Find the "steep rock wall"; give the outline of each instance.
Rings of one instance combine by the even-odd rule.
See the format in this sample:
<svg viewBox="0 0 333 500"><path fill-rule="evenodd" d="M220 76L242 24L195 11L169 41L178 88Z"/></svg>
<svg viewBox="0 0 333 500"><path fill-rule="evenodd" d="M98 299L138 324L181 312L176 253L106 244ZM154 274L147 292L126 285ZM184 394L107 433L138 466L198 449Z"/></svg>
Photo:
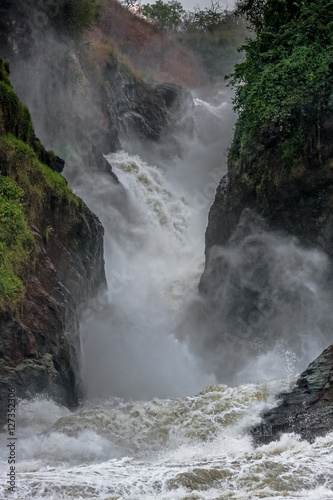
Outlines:
<svg viewBox="0 0 333 500"><path fill-rule="evenodd" d="M97 169L110 173L110 166L103 156L120 148L120 137L145 141L158 141L163 133L176 122L177 109L184 96L184 92L179 86L170 84L148 85L133 70L129 65L119 58L119 54L106 36L100 40L91 40L84 35L75 38L50 10L33 2L18 0L14 2L5 2L1 6L1 21L0 54L11 62L11 81L20 99L29 107L38 136L46 147L55 150L66 162L65 176L70 180L85 169Z"/></svg>
<svg viewBox="0 0 333 500"><path fill-rule="evenodd" d="M28 110L21 104L11 87L8 78L8 65L0 61L0 172L1 176L0 225L1 229L0 296L0 385L1 409L6 409L7 388L15 388L17 397L27 397L43 393L68 406L76 405L80 395L80 385L78 367L80 348L78 320L80 312L92 298L106 290L103 250L103 229L98 219L79 198L74 195L61 175L39 160L45 158L55 159L55 154L46 151L35 136ZM58 158L56 167L62 161Z"/></svg>
<svg viewBox="0 0 333 500"><path fill-rule="evenodd" d="M300 435L304 439L312 441L318 436L322 436L333 430L333 346L329 346L319 357L315 359L301 375L293 389L287 393L283 393L278 396L279 402L277 407L264 414L262 423L252 430L253 436L257 444L268 443L279 438L282 433L289 433L294 432Z"/></svg>
<svg viewBox="0 0 333 500"><path fill-rule="evenodd" d="M202 295L213 308L211 315L222 316L222 309L216 298L216 290L224 292L230 280L227 253L241 254L243 258L237 262L240 269L247 265L250 271L244 280L247 293L239 287L240 275L233 282L239 296L232 304L235 314L234 323L241 319L247 351L254 340L262 342L264 348L271 348L268 337L273 333L276 340L285 342L297 353L310 348L310 341L303 347L307 337L322 348L331 341L332 321L331 307L332 299L333 215L333 107L332 95L333 67L331 63L332 34L327 0L299 3L267 0L256 10L256 2L243 2L238 5L239 12L247 17L254 29L254 36L245 43L246 60L236 66L231 81L237 86L234 101L239 117L228 157L228 173L221 181L210 213L206 235L206 266L200 285ZM274 437L284 430L296 430L306 437L315 436L332 427L330 408L331 396L322 385L311 384L310 375L322 382L321 363L325 364L328 384L332 353L331 348L303 374L295 390L285 397L279 410L265 421L275 426ZM279 260L278 271L269 285L276 261L273 254L288 237L290 242L283 250L289 258ZM264 223L264 238L260 237L261 228L252 223L259 217ZM315 257L325 265L316 269L317 278L313 275ZM237 327L230 330L231 343L237 336ZM292 280L301 276L302 285L293 286ZM217 331L222 339L224 334L222 321ZM324 415L326 411L329 418L326 426ZM273 242L270 251L265 242ZM323 304L326 311L317 312ZM314 281L317 285L308 293ZM242 254L246 239L248 244ZM310 412L307 424L306 412ZM279 322L274 322L276 313ZM318 306L313 308L319 297Z"/></svg>

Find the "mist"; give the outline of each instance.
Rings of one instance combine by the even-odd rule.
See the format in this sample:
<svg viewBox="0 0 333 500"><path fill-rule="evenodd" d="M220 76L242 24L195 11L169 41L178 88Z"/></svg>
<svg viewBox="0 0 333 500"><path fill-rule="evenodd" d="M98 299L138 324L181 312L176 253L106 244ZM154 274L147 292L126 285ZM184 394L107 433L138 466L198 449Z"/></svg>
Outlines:
<svg viewBox="0 0 333 500"><path fill-rule="evenodd" d="M207 265L200 283L201 295L189 304L179 328L179 336L191 345L195 352L200 352L218 380L230 384L287 378L296 376L331 343L331 334L333 325L332 294L329 283L332 270L327 256L318 249L305 249L295 237L270 231L263 219L247 208L242 215L237 228L225 247L213 247L209 252Z"/></svg>
<svg viewBox="0 0 333 500"><path fill-rule="evenodd" d="M232 91L220 83L185 96L176 118L156 142L144 141L123 125L128 96L116 94L123 91L123 75L118 75L104 94L85 77L92 72L91 60L84 63L75 44L65 33L58 34L48 19L44 17L32 32L29 44L24 40L16 47L12 67L12 78L15 89L31 111L37 134L46 146L53 149L66 160L65 175L73 189L99 217L105 229L105 258L108 292L83 311L81 325L81 375L84 394L90 397L116 396L129 398L174 397L197 393L206 385L222 382L229 384L296 375L329 344L333 321L330 305L331 293L326 283L331 270L325 255L317 250L305 249L291 236L271 233L262 220L249 212L244 213L236 232L226 247L212 249L205 269L205 234L208 212L214 200L217 185L227 169L226 158L236 117L232 110ZM109 164L120 182L110 175ZM101 151L110 153L104 159ZM52 72L48 62L52 59Z"/></svg>
<svg viewBox="0 0 333 500"><path fill-rule="evenodd" d="M214 198L217 183L226 167L226 150L232 135L231 123L236 119L231 108L230 96L224 89L220 89L218 105L210 104L197 96L188 105L182 122L174 132L168 131L159 143L143 145L125 138L123 146L130 152L122 151L106 156L119 180L117 185L107 175L98 173L81 177L73 187L99 217L105 229L105 256L108 285L108 297L87 312L82 325L82 377L87 395L102 397L113 395L123 397L148 399L154 397L178 397L196 393L206 385L216 383L216 376L205 369L201 359L175 336L182 310L189 298L196 295L198 283L204 267L204 236L208 212Z"/></svg>
<svg viewBox="0 0 333 500"><path fill-rule="evenodd" d="M189 103L177 130L167 132L160 142L155 144L142 144L124 137L122 146L128 150L106 156L121 183L115 185L99 174L84 179L75 189L99 216L105 229L105 256L110 295L92 315L82 327L83 351L82 376L88 396L104 396L114 395L131 398L176 397L197 393L206 385L221 383L235 384L261 380L292 379L330 343L333 320L330 304L332 296L327 283L331 271L327 257L317 249L304 249L294 237L280 233L272 233L263 219L250 210L245 211L234 234L226 246L212 248L204 270L204 237L209 209L214 199L216 187L226 168L226 155L235 119L232 109L230 92L221 86L211 97L193 94L193 103Z"/></svg>

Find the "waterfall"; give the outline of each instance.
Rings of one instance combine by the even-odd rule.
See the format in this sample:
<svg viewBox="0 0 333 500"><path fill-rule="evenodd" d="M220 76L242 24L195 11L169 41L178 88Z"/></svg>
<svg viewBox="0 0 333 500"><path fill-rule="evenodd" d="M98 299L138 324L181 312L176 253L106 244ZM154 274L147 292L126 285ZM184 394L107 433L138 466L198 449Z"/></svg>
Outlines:
<svg viewBox="0 0 333 500"><path fill-rule="evenodd" d="M106 156L119 180L118 184L106 173L84 172L75 179L74 190L100 218L105 229L105 253L108 293L84 312L82 323L82 377L87 398L77 410L71 411L43 398L19 402L17 432L19 454L17 499L63 499L166 500L277 499L288 498L317 499L332 498L333 474L333 434L309 444L292 435L285 435L277 442L254 448L249 430L260 421L260 413L276 405L276 395L293 384L298 367L293 352L270 350L256 353L255 375L244 368L234 387L226 385L221 364L231 370L249 345L244 342L231 353L225 350L225 340L217 341L223 322L229 323L232 310L250 294L264 297L263 282L256 276L258 260L263 265L271 288L284 289L297 279L301 284L292 291L298 298L301 312L321 305L323 313L313 323L321 333L320 322L327 313L326 293L318 283L327 266L322 254L302 249L293 240L263 233L242 235L237 245L215 250L212 258L219 261L225 280L210 276L214 289L199 297L198 285L204 266L204 231L217 184L226 168L226 150L231 139L232 110L228 94L222 89L216 97L195 96L194 104L177 133L167 135L160 144L144 148L123 142L123 150ZM1 434L1 477L7 473L6 436ZM281 324L281 316L292 313L293 301L275 317L274 332ZM286 368L271 375L273 359ZM292 315L291 327L295 329L296 319ZM216 310L216 303L224 306Z"/></svg>

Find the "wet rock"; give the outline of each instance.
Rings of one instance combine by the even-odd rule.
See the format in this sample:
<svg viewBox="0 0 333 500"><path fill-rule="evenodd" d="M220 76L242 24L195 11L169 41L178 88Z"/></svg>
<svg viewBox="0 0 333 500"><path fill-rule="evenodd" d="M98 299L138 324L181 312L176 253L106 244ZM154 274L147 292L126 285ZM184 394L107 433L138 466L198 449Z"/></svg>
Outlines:
<svg viewBox="0 0 333 500"><path fill-rule="evenodd" d="M56 155L51 165L50 166L53 170L59 173L61 173L63 170L65 165L65 161L64 160L57 156Z"/></svg>
<svg viewBox="0 0 333 500"><path fill-rule="evenodd" d="M29 113L20 113L21 103L6 83L6 91L17 105L13 108L12 117L15 127L10 122L0 119L0 128L5 137L0 146L0 176L9 177L25 193L22 208L29 230L29 242L22 245L26 253L24 264L15 268L16 278L20 280L23 294L14 298L7 294L2 297L0 315L0 407L4 410L0 416L0 423L4 422L8 389L15 389L17 398L26 398L41 393L68 407L77 404L80 396L80 379L78 366L80 354L79 317L92 301L106 290L106 281L104 268L103 241L104 230L99 220L80 199L73 194L59 174L52 173L45 165L42 170L39 162L43 161L51 167L56 162L59 170L64 162L52 152L46 151L34 133ZM11 244L5 236L2 248L2 262L1 291L6 289L6 272L11 265ZM8 78L8 68L0 58L1 78ZM15 141L12 135L23 129L23 125L31 133L18 135ZM2 229L6 223L6 219L1 222Z"/></svg>
<svg viewBox="0 0 333 500"><path fill-rule="evenodd" d="M89 302L104 291L106 287L103 251L103 229L98 219L85 205L81 205L72 219L66 221L66 210L59 207L57 217L53 219L53 230L46 242L36 227L33 231L36 249L35 265L31 267L25 279L26 293L19 311L0 311L0 400L1 408L5 408L8 389L15 388L17 397L25 398L43 394L68 407L73 407L78 403L81 393L78 363L80 358L79 318L81 313L89 307ZM1 423L6 415L2 414Z"/></svg>
<svg viewBox="0 0 333 500"><path fill-rule="evenodd" d="M256 427L252 430L252 434L255 441L258 444L268 443L278 439L282 433L287 433L294 432L300 435L304 439L312 441L318 436L322 436L333 430L333 344L323 352L317 359L313 361L301 375L291 392L281 394L279 397L279 405L263 415L261 424Z"/></svg>

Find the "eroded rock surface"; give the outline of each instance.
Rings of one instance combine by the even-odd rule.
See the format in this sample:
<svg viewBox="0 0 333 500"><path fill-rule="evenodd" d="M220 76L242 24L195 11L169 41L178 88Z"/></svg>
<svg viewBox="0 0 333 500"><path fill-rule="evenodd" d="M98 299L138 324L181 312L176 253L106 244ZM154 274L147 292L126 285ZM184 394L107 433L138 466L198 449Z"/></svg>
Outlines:
<svg viewBox="0 0 333 500"><path fill-rule="evenodd" d="M287 433L294 432L298 434L303 438L311 441L318 436L322 436L333 430L333 344L323 352L317 359L313 361L301 375L291 392L281 394L279 398L279 405L263 415L262 423L252 431L253 437L257 443L266 443L278 439L282 433Z"/></svg>

